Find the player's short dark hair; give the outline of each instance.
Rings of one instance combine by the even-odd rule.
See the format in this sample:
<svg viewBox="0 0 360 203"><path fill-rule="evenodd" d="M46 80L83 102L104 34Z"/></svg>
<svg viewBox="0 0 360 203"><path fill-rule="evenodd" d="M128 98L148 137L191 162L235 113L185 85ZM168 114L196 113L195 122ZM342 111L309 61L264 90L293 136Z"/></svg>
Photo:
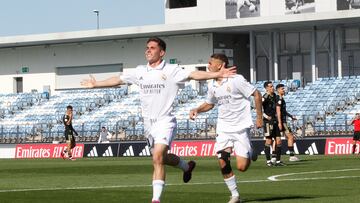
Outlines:
<svg viewBox="0 0 360 203"><path fill-rule="evenodd" d="M227 67L229 63L228 58L225 54L219 53L215 53L211 55L211 59L212 58L220 60L225 63L225 67Z"/></svg>
<svg viewBox="0 0 360 203"><path fill-rule="evenodd" d="M166 43L161 39L157 37L152 37L148 39L147 42L147 43L152 42L156 42L160 48L161 50L166 51Z"/></svg>
<svg viewBox="0 0 360 203"><path fill-rule="evenodd" d="M65 108L68 110L73 110L73 107L70 105L69 105Z"/></svg>
<svg viewBox="0 0 360 203"><path fill-rule="evenodd" d="M273 84L272 83L271 81L266 81L264 84L264 88L266 88L269 84Z"/></svg>
<svg viewBox="0 0 360 203"><path fill-rule="evenodd" d="M277 89L281 88L285 86L284 84L279 84L276 86L276 90Z"/></svg>

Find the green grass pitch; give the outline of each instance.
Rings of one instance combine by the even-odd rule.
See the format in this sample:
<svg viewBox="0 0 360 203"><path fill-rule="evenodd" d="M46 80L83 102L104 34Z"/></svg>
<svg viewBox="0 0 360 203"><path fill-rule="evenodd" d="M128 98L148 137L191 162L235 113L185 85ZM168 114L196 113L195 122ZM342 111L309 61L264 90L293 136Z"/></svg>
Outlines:
<svg viewBox="0 0 360 203"><path fill-rule="evenodd" d="M83 203L96 202L113 203L151 203L152 190L151 185L152 167L150 158L85 158L72 161L57 159L32 159L16 160L0 159L0 203L17 202L25 203L50 202L54 203L75 202ZM267 168L263 156L257 161L252 164L247 172L243 173L237 171L235 172L241 197L245 202L354 202L360 202L359 184L360 178L360 156L322 156L299 156L303 161L294 163L287 162L288 166ZM224 183L215 157L207 158L196 157L197 165L193 175L193 179L187 184L182 183L182 171L171 167L166 167L167 173L166 187L162 197L162 203L220 203L227 202L230 194ZM234 158L231 163L235 168ZM282 157L285 161L288 156Z"/></svg>

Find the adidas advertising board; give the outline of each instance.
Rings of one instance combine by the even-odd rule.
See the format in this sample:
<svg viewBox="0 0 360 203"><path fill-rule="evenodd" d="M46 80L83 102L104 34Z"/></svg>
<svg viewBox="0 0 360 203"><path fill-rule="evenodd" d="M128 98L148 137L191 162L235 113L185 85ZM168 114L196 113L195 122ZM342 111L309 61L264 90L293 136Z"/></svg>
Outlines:
<svg viewBox="0 0 360 203"><path fill-rule="evenodd" d="M121 157L135 157L146 156L150 156L150 150L148 147L146 142L125 142L120 144L118 156Z"/></svg>
<svg viewBox="0 0 360 203"><path fill-rule="evenodd" d="M84 157L117 157L119 144L117 143L111 144L108 143L104 144L86 144L84 150Z"/></svg>
<svg viewBox="0 0 360 203"><path fill-rule="evenodd" d="M306 155L311 155L324 154L325 152L325 146L326 140L324 139L300 139L302 140L297 140L294 144L294 148L295 154ZM252 143L255 148L256 153L259 154L263 155L265 154L264 149L264 140L253 140ZM289 153L286 140L282 140L282 154L289 154Z"/></svg>

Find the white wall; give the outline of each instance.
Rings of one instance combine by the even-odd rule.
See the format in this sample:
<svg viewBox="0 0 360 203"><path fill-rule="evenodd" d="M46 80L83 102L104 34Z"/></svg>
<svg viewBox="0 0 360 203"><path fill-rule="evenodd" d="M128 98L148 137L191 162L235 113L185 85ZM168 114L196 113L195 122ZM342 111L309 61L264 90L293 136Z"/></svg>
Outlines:
<svg viewBox="0 0 360 203"><path fill-rule="evenodd" d="M8 48L4 49L0 49L0 76L1 86L0 93L14 93L14 77L23 77L23 88L24 92L29 92L33 89L37 89L41 93L44 85L50 85L51 91L57 88L56 83L56 67L81 66L112 64L123 63L124 73L126 68L134 68L140 64L146 64L144 54L147 38L139 38L128 40L117 40L76 44L64 44L18 48L12 49ZM192 35L161 37L167 44L167 51L165 59L169 63L169 59L176 58L178 63L184 65L193 64L206 63L213 50L212 43L212 34L196 34ZM83 75L79 76L75 76L69 83L74 88L80 87L80 79ZM21 73L21 67L29 67L29 73ZM102 79L108 75L101 75Z"/></svg>
<svg viewBox="0 0 360 203"><path fill-rule="evenodd" d="M285 0L261 0L260 3L260 16L269 16L284 15L285 13Z"/></svg>
<svg viewBox="0 0 360 203"><path fill-rule="evenodd" d="M324 12L333 11L337 11L337 0L315 0L316 6L316 12Z"/></svg>

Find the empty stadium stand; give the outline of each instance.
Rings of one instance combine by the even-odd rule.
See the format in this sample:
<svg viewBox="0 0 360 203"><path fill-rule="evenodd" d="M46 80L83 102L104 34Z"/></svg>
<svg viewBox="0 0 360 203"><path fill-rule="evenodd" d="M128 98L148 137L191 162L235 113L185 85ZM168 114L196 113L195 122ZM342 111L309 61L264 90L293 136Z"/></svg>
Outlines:
<svg viewBox="0 0 360 203"><path fill-rule="evenodd" d="M80 141L87 142L97 141L100 127L106 126L113 135L112 140L138 140L144 139L144 132L139 93L134 91L129 92L127 86L122 86L118 88L90 89L83 89L56 91L51 97L42 93L0 94L0 143L50 142L55 141L63 141L63 127L62 118L67 105L72 105L74 109L74 120L73 125L80 135L76 138ZM287 91L286 99L288 111L298 118L297 122L290 124L299 135L306 136L339 135L350 135L353 129L349 122L356 112L360 112L360 75L340 78L320 78L316 81L302 86L298 80L290 80L274 81L274 85L281 83L286 85ZM198 91L189 86L185 86L185 88L179 91L173 106L178 122L178 130L176 139L207 139L215 136L217 113L217 108L202 114L194 121L188 119L189 110L199 105L205 101L206 95L199 95ZM254 84L260 91L264 91L263 85L264 81L259 81ZM253 136L262 136L261 130L253 129ZM208 87L204 86L201 92L206 92ZM252 117L256 118L254 111Z"/></svg>

